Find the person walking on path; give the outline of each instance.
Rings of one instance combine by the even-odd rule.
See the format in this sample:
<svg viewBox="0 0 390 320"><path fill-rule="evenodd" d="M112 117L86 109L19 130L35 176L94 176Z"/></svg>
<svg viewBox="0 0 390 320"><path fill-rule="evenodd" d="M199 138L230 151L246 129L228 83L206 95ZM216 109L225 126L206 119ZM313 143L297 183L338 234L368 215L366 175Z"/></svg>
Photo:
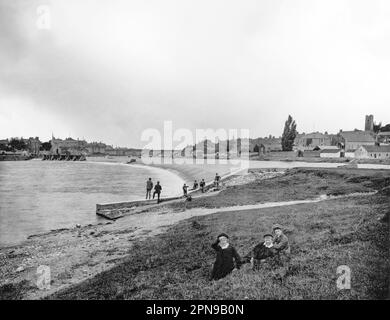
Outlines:
<svg viewBox="0 0 390 320"><path fill-rule="evenodd" d="M193 189L191 190L196 190L198 188L198 184L197 180L195 180L193 185Z"/></svg>
<svg viewBox="0 0 390 320"><path fill-rule="evenodd" d="M200 187L203 194L205 191L205 182L203 178L200 183Z"/></svg>
<svg viewBox="0 0 390 320"><path fill-rule="evenodd" d="M151 178L149 178L146 183L146 199L151 199L151 192L153 188L153 183Z"/></svg>
<svg viewBox="0 0 390 320"><path fill-rule="evenodd" d="M187 191L188 187L184 182L183 189L183 196L186 197L187 197Z"/></svg>
<svg viewBox="0 0 390 320"><path fill-rule="evenodd" d="M212 243L212 248L216 251L217 255L213 268L211 276L211 280L217 280L222 278L226 276L230 273L236 268L239 269L241 265L241 259L235 248L229 244L229 239L228 234L222 233L218 235L216 242Z"/></svg>
<svg viewBox="0 0 390 320"><path fill-rule="evenodd" d="M158 200L157 198L157 203L160 203L160 196L162 189L162 188L159 181L157 181L157 183L154 188L153 199L155 198L155 194L157 194Z"/></svg>
<svg viewBox="0 0 390 320"><path fill-rule="evenodd" d="M219 188L220 178L220 177L217 172L215 178L214 182L217 189Z"/></svg>

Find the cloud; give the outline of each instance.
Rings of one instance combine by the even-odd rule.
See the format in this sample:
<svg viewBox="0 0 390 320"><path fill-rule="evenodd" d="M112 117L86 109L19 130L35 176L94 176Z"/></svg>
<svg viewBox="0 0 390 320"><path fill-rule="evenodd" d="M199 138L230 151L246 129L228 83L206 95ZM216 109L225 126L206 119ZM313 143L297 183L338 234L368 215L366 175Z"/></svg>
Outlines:
<svg viewBox="0 0 390 320"><path fill-rule="evenodd" d="M12 112L7 105L7 100L23 114L23 109L35 109L34 122L47 129L49 135L57 130L70 132L76 136L122 145L142 146L140 139L142 130L152 127L162 130L163 120L172 120L175 128L250 128L252 136L279 135L287 115L292 113L301 131L320 130L334 131L362 126L365 113L374 113L377 119L386 122L386 111L390 98L387 88L390 78L389 43L389 4L384 1L373 1L368 8L363 1L246 1L242 3L230 1L92 1L57 0L47 3L51 11L52 26L50 30L38 30L36 26L37 7L42 1L1 1L0 6L0 62L1 118ZM10 129L2 135L18 135L15 129Z"/></svg>

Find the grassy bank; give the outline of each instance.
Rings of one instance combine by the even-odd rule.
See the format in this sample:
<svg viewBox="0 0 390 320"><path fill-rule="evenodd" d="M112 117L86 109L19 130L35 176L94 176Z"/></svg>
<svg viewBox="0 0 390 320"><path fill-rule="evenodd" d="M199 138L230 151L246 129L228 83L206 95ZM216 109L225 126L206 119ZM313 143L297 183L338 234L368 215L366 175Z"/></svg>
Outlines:
<svg viewBox="0 0 390 320"><path fill-rule="evenodd" d="M129 255L115 267L87 281L51 296L51 299L279 299L381 299L388 296L390 264L389 259L389 234L388 223L382 219L389 211L389 197L390 173L371 170L320 169L293 169L285 176L241 186L231 187L204 202L193 201L190 205L201 206L212 205L211 200L222 206L229 204L232 198L239 202L280 201L290 197L307 198L319 193L346 193L376 189L381 191L374 196L358 197L267 209L217 213L184 221L171 228L165 233L146 240L135 242ZM208 278L215 255L209 246L219 232L227 232L231 237L231 242L242 256L261 240L263 233L269 231L273 223L280 223L285 226L292 245L292 261L286 274L281 278L268 269L256 273L245 266L224 279L211 283ZM348 265L352 271L351 290L338 291L336 285L336 268L341 265Z"/></svg>
<svg viewBox="0 0 390 320"><path fill-rule="evenodd" d="M188 209L197 207L216 208L238 205L254 204L268 202L297 200L310 199L324 194L331 195L340 195L358 192L367 192L379 189L386 185L390 185L390 174L389 170L373 170L334 168L331 169L299 168L287 170L286 175L264 180L259 179L253 182L243 185L232 186L223 190L218 195L201 198L194 198L191 202L170 204L164 205L168 208L173 208L178 209L186 207Z"/></svg>

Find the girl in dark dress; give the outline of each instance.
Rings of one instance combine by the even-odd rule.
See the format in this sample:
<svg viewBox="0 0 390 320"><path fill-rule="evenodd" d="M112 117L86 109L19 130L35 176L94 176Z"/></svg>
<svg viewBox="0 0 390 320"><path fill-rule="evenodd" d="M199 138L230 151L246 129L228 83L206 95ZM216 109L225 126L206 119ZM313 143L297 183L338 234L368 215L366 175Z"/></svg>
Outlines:
<svg viewBox="0 0 390 320"><path fill-rule="evenodd" d="M212 280L217 280L222 278L232 272L235 267L239 270L241 263L241 259L235 248L229 245L229 237L225 233L221 233L223 234L218 235L216 242L212 244L212 248L216 251L217 255L212 272L211 277Z"/></svg>

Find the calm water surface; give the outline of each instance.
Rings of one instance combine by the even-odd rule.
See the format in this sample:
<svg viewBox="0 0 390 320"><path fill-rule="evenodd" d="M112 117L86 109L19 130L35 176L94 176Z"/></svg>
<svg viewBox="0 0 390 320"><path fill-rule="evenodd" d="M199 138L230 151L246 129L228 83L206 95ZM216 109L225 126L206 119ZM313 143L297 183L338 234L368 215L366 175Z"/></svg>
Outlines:
<svg viewBox="0 0 390 320"><path fill-rule="evenodd" d="M178 176L169 171L151 167L128 165L123 163L129 159L117 157L113 159L91 158L84 162L44 161L39 160L0 162L0 246L17 244L26 239L28 235L46 232L53 229L73 227L77 224L83 225L96 222L102 219L95 215L96 203L116 202L143 199L145 191L145 182L148 177L152 177L154 183L159 179L163 187L163 196L173 196L181 194L181 188L184 181ZM213 165L182 165L179 170L183 173L187 183L192 183L189 177L205 178L206 181L213 178L216 171L223 175L229 173L229 166ZM342 163L318 163L267 161L249 161L248 168L282 168L305 167L336 167ZM390 165L365 165L359 164L359 168L382 169L390 169ZM169 170L176 166L164 166Z"/></svg>
<svg viewBox="0 0 390 320"><path fill-rule="evenodd" d="M95 213L96 203L115 202L142 199L145 195L145 180L151 176L154 182L159 180L163 187L163 196L171 196L180 194L183 181L177 176L167 171L159 169L139 166L134 166L121 163L83 162L69 162L32 160L30 161L10 161L0 162L0 246L17 244L26 239L28 235L46 232L53 229L71 227L80 224L94 223L100 219Z"/></svg>

